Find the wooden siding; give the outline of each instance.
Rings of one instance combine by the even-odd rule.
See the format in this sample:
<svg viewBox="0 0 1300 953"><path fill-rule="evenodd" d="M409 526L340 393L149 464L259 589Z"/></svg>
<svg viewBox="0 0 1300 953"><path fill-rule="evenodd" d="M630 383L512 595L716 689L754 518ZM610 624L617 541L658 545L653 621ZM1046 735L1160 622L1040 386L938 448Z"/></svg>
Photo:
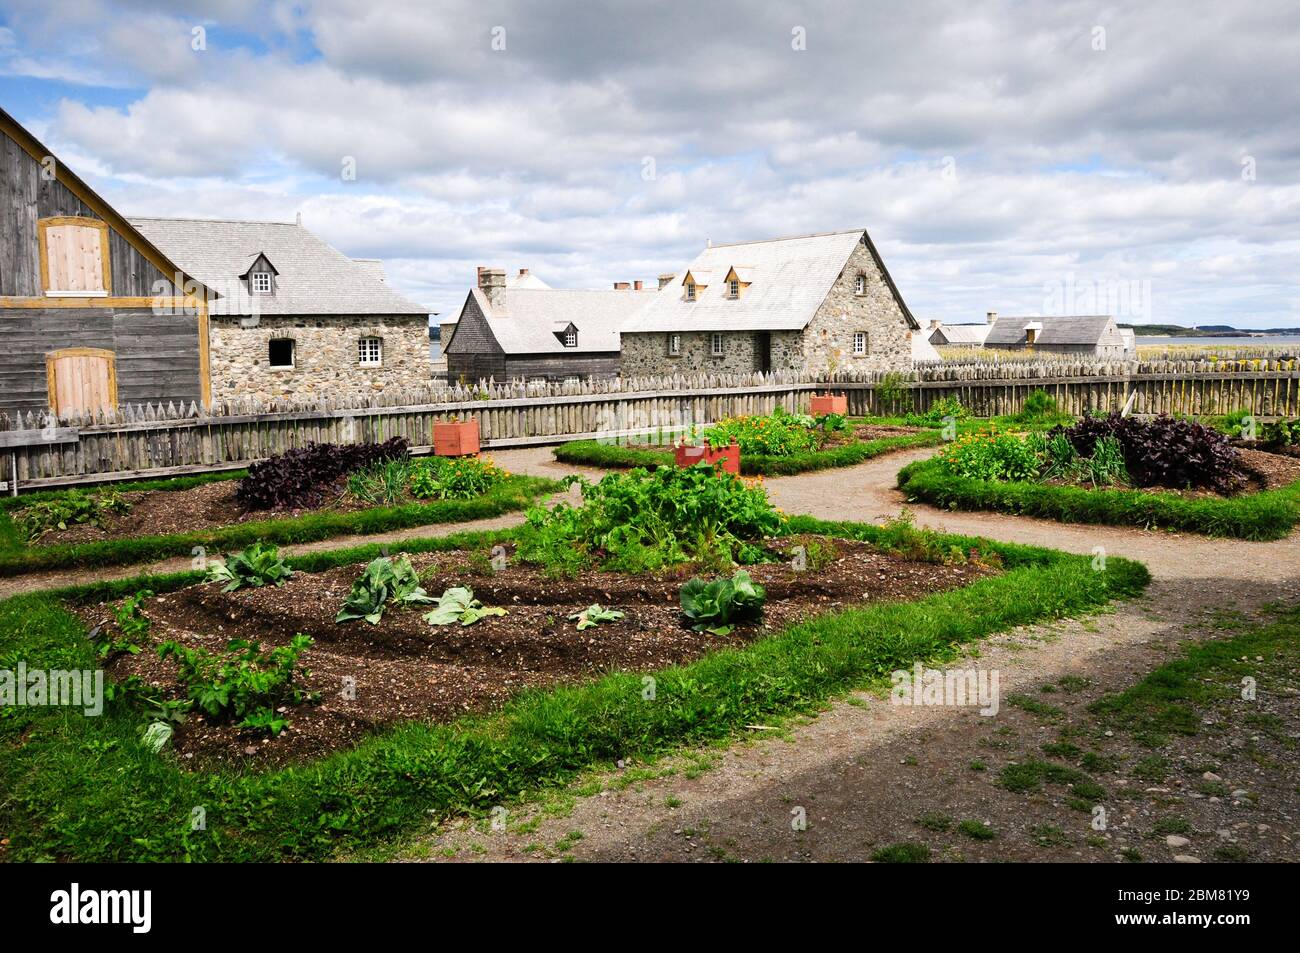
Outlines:
<svg viewBox="0 0 1300 953"><path fill-rule="evenodd" d="M47 410L49 406L45 354L68 348L97 348L114 352L119 400L130 402L202 401L199 346L199 318L183 314L156 314L148 308L95 308L15 309L0 311L0 410L9 413Z"/></svg>
<svg viewBox="0 0 1300 953"><path fill-rule="evenodd" d="M57 179L48 180L42 176L42 165L6 134L0 133L0 297L37 297L42 295L38 227L40 219L68 216L102 220L99 216ZM147 297L157 294L156 282L165 280L168 296L174 291L170 276L166 276L121 234L110 226L109 249L113 294L122 297Z"/></svg>

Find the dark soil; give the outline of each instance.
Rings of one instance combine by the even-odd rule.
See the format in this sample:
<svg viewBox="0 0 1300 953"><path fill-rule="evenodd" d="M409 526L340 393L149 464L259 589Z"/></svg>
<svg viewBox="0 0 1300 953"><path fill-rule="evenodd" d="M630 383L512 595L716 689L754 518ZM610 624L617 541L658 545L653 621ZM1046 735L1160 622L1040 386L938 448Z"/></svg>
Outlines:
<svg viewBox="0 0 1300 953"><path fill-rule="evenodd" d="M611 671L650 671L694 659L719 648L738 646L804 618L870 602L911 599L966 584L994 570L981 566L908 561L857 542L836 540L825 564L815 558L805 571L777 562L749 568L768 593L764 618L721 637L689 630L680 614L678 590L684 578L656 578L590 571L571 579L550 579L535 567L514 564L494 573L482 553L460 552L412 556L427 591L435 597L451 586L469 585L484 605L508 608L507 616L486 618L470 627L427 625L421 617L428 607L388 608L378 626L359 621L337 624L333 621L363 563L316 574L298 573L282 587L224 593L216 583L196 586L148 600L143 609L151 621L150 645L138 654L116 657L107 670L116 681L135 675L170 697L180 697L173 662L159 660L154 647L168 639L217 651L236 638L279 646L301 631L317 640L301 659L311 673L304 685L322 696L319 704L299 706L289 713L292 726L276 738L263 738L192 714L177 731L173 746L190 763L270 765L300 760L351 746L382 727L406 720L446 721L467 713L493 710L522 689L592 679ZM595 603L625 612L624 619L579 632L568 617ZM112 618L110 608L102 605L77 609L89 626ZM355 679L355 700L344 698L344 678ZM808 538L780 539L783 554Z"/></svg>
<svg viewBox="0 0 1300 953"><path fill-rule="evenodd" d="M1291 455L1241 448L1239 452L1241 465L1249 480L1258 489L1273 489L1286 486L1300 479L1300 460Z"/></svg>
<svg viewBox="0 0 1300 953"><path fill-rule="evenodd" d="M206 530L242 523L294 517L310 512L355 510L365 507L345 493L346 481L342 480L323 492L324 505L315 509L250 510L235 498L236 480L223 480L183 490L156 490L127 492L120 495L132 507L128 512L107 516L102 527L91 523L71 525L65 530L51 530L40 537L34 545L75 544L145 536L164 535ZM20 518L22 510L13 515Z"/></svg>

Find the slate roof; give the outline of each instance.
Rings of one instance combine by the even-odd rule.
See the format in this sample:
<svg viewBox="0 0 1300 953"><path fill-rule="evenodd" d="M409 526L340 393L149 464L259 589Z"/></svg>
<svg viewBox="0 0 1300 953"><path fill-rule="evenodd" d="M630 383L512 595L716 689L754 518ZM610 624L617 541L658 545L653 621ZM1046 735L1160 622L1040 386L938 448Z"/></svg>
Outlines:
<svg viewBox="0 0 1300 953"><path fill-rule="evenodd" d="M579 290L520 287L506 287L500 291L496 308L491 308L483 291L477 288L470 290L497 341L506 354L522 354L616 352L620 350L619 331L628 318L657 294L657 290ZM577 327L577 347L566 347L556 335L571 323Z"/></svg>
<svg viewBox="0 0 1300 953"><path fill-rule="evenodd" d="M984 343L990 329L989 324L955 325L948 325L944 324L928 335L931 340L937 334L941 335L948 343L956 345L978 345Z"/></svg>
<svg viewBox="0 0 1300 953"><path fill-rule="evenodd" d="M911 328L919 328L864 229L855 230L712 246L704 250L623 328L624 333L678 331L761 331L802 330L814 316L846 264L857 243L864 239ZM727 298L725 278L733 266L751 282L739 299ZM695 301L685 301L683 284L688 273L699 282L707 280L707 286L698 289Z"/></svg>
<svg viewBox="0 0 1300 953"><path fill-rule="evenodd" d="M275 295L255 295L259 311L266 315L389 314L429 315L431 311L386 286L380 264L373 260L354 261L296 223L131 217L130 224L188 273L226 297L240 298L240 277L262 253L277 271Z"/></svg>
<svg viewBox="0 0 1300 953"><path fill-rule="evenodd" d="M1012 316L998 315L983 343L987 347L1019 346L1024 344L1026 339L1024 328L1030 322L1040 322L1043 328L1036 336L1036 346L1067 345L1097 345L1113 318L1107 315L1055 316Z"/></svg>

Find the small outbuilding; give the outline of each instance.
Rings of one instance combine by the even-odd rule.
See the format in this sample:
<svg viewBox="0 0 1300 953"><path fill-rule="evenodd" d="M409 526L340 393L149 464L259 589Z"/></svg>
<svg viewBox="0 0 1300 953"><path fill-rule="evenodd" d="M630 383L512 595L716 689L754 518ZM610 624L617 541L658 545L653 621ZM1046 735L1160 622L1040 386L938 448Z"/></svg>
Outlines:
<svg viewBox="0 0 1300 953"><path fill-rule="evenodd" d="M1129 360L1137 358L1134 342L1123 335L1112 315L1044 316L998 316L993 312L993 320L983 346L990 349L1027 351L1048 354L1090 357L1099 360Z"/></svg>

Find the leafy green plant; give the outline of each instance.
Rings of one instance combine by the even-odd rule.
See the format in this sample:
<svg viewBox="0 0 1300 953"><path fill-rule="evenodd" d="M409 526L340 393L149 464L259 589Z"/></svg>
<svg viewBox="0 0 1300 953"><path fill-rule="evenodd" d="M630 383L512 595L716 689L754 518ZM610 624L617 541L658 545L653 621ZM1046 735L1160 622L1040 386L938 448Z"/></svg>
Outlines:
<svg viewBox="0 0 1300 953"><path fill-rule="evenodd" d="M742 416L724 419L708 429L704 435L713 449L729 446L732 439L736 440L742 456L749 454L772 456L787 456L819 450L833 432L828 430L811 416L803 414L790 414L778 407L769 415Z"/></svg>
<svg viewBox="0 0 1300 953"><path fill-rule="evenodd" d="M1038 389L1027 395L1018 418L1025 421L1055 417L1060 413L1057 401L1044 390Z"/></svg>
<svg viewBox="0 0 1300 953"><path fill-rule="evenodd" d="M370 506L391 505L401 502L406 498L413 465L408 458L398 457L374 462L348 475L348 492L356 499Z"/></svg>
<svg viewBox="0 0 1300 953"><path fill-rule="evenodd" d="M52 530L66 530L69 526L90 523L102 528L107 516L128 513L132 506L116 491L109 489L98 491L93 495L74 489L55 498L33 502L20 511L18 521L28 540L33 542Z"/></svg>
<svg viewBox="0 0 1300 953"><path fill-rule="evenodd" d="M966 434L944 447L937 456L946 471L956 476L988 480L1025 480L1036 476L1039 471L1039 463L1033 444L1019 434L993 431Z"/></svg>
<svg viewBox="0 0 1300 953"><path fill-rule="evenodd" d="M687 468L664 466L651 471L637 468L625 473L611 473L595 484L574 476L567 481L582 486L583 502L578 508L562 501L550 510L538 507L529 510L526 530L521 534L518 555L523 561L543 564L555 572L573 572L592 563L624 571L651 571L694 560L722 566L757 563L768 557L760 543L763 537L779 534L784 518L773 508L762 488L703 463Z"/></svg>
<svg viewBox="0 0 1300 953"><path fill-rule="evenodd" d="M506 609L498 607L484 607L482 603L474 597L473 590L468 587L454 587L446 590L436 601L436 607L422 617L429 625L447 625L458 623L463 626L468 626L490 616L504 616L508 614Z"/></svg>
<svg viewBox="0 0 1300 953"><path fill-rule="evenodd" d="M736 623L759 619L766 596L765 588L754 582L748 572L741 568L732 577L707 581L697 577L684 584L680 591L680 600L683 613L691 621L693 630L718 635L728 634Z"/></svg>
<svg viewBox="0 0 1300 953"><path fill-rule="evenodd" d="M179 678L191 702L215 721L239 720L239 726L278 735L289 722L277 716L276 708L314 700L316 696L304 689L296 679L310 677L310 671L299 667L300 656L314 643L310 636L299 633L287 644L264 652L258 643L239 640L229 641L226 652L214 654L201 647L191 648L171 640L158 647L159 658L176 660Z"/></svg>
<svg viewBox="0 0 1300 953"><path fill-rule="evenodd" d="M970 411L963 406L959 398L955 396L947 396L936 399L923 414L910 413L904 418L907 425L916 426L937 427L945 423L948 418L958 421L964 420L970 417Z"/></svg>
<svg viewBox="0 0 1300 953"><path fill-rule="evenodd" d="M410 476L410 492L416 499L471 499L489 491L500 484L511 475L488 457L463 457L457 458L433 457L424 459L412 465Z"/></svg>
<svg viewBox="0 0 1300 953"><path fill-rule="evenodd" d="M421 586L417 574L406 556L394 558L382 556L373 560L354 583L343 607L335 617L336 623L363 618L369 624L378 624L388 603L430 603L434 601Z"/></svg>
<svg viewBox="0 0 1300 953"><path fill-rule="evenodd" d="M626 616L624 612L603 607L599 604L594 604L579 612L569 615L568 620L577 622L577 627L579 631L594 627L602 623L618 621Z"/></svg>
<svg viewBox="0 0 1300 953"><path fill-rule="evenodd" d="M101 626L92 631L92 641L100 658L107 658L122 652L137 654L141 651L141 643L150 631L151 622L142 610L143 603L154 595L153 590L143 589L123 598L113 611L115 625L120 637L115 637Z"/></svg>
<svg viewBox="0 0 1300 953"><path fill-rule="evenodd" d="M901 372L889 372L884 375L875 387L876 398L881 408L887 409L888 414L908 413L913 409L914 401L912 391L906 387L907 379Z"/></svg>
<svg viewBox="0 0 1300 953"><path fill-rule="evenodd" d="M229 592L248 587L280 586L292 576L292 571L288 568L275 545L258 542L241 551L228 555L223 563L214 563L209 569L207 581L225 583L223 591Z"/></svg>

